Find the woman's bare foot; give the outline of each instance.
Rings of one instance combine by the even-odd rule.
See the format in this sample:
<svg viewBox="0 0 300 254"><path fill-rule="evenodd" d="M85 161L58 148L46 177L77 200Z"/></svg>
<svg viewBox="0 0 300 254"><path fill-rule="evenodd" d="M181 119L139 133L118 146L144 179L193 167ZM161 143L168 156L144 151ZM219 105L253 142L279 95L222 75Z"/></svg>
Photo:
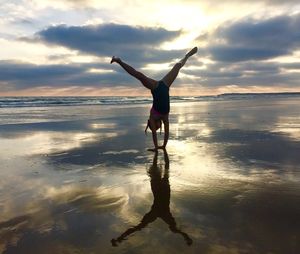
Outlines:
<svg viewBox="0 0 300 254"><path fill-rule="evenodd" d="M195 47L193 49L189 51L186 55L186 57L190 57L195 54L197 53L198 49L199 48Z"/></svg>
<svg viewBox="0 0 300 254"><path fill-rule="evenodd" d="M120 58L113 56L110 63L113 64L111 63L118 62L116 63L120 62Z"/></svg>
<svg viewBox="0 0 300 254"><path fill-rule="evenodd" d="M195 47L191 50L190 50L180 62L182 66L184 66L188 58L195 54L198 50L198 49L199 48Z"/></svg>

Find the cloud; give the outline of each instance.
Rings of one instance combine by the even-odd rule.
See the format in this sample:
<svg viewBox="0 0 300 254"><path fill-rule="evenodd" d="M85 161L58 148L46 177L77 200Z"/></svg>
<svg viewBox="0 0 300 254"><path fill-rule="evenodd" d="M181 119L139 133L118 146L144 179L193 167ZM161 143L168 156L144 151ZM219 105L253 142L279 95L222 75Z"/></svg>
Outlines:
<svg viewBox="0 0 300 254"><path fill-rule="evenodd" d="M37 32L34 38L22 38L25 40L43 42L47 44L63 46L78 51L78 55L83 54L88 54L96 56L109 56L116 55L128 62L138 69L152 62L156 63L169 62L184 55L185 50L163 50L158 48L162 43L173 39L180 35L182 31L171 31L161 28L150 28L113 24L103 24L95 26L74 26L70 27L63 25L49 27L41 31ZM8 88L3 84L11 83L11 89L24 89L34 87L59 87L78 86L107 87L124 85L129 86L134 85L138 82L132 77L124 73L123 69L116 65L110 65L109 62L105 63L81 63L37 65L29 63L17 61L8 61L2 60L0 63L0 79L2 90ZM49 55L52 60L58 59L69 54L62 55ZM155 79L155 73L148 71L153 75Z"/></svg>
<svg viewBox="0 0 300 254"><path fill-rule="evenodd" d="M161 49L161 45L176 39L182 35L182 30L173 31L158 27L146 27L107 23L97 25L73 26L61 25L48 27L35 33L34 37L22 39L33 42L41 42L51 46L62 46L74 51L48 55L49 60L64 63L67 57L70 62L75 50L79 57L76 61L82 56L86 57L95 56L90 63L81 63L34 65L30 63L15 61L0 61L0 77L1 91L26 89L36 87L45 87L62 88L74 86L79 87L107 88L118 86L125 86L129 88L135 86L138 82L117 65L102 62L104 57L119 56L131 65L153 78L161 78L166 70L150 69L152 63L169 63L185 54L187 50L167 50ZM242 87L258 86L265 87L276 86L280 87L287 86L296 87L299 79L299 64L296 60L292 63L280 63L276 57L285 56L290 56L300 48L300 15L281 16L261 20L250 18L245 18L232 22L224 24L212 32L202 31L198 39L201 43L197 56L192 58L188 63L191 68L183 68L181 72L189 76L180 75L177 81L177 86L199 84L205 87L213 86L218 87L234 85ZM212 60L214 64L207 64ZM100 60L99 63L92 62Z"/></svg>
<svg viewBox="0 0 300 254"><path fill-rule="evenodd" d="M269 5L275 5L273 6L280 5L297 4L300 2L297 0L288 0L284 1L280 0L226 0L222 1L216 0L211 0L207 1L202 1L202 3L207 4L215 5L219 4L241 4L239 3L245 4L249 4L257 3ZM198 2L198 0L188 0L188 2ZM69 0L71 1L73 0Z"/></svg>
<svg viewBox="0 0 300 254"><path fill-rule="evenodd" d="M240 61L257 60L269 59L283 55L288 54L288 49L281 49L255 48L255 46L252 48L243 47L225 46L217 46L215 47L210 47L208 51L212 56L214 60L225 62L236 62Z"/></svg>
<svg viewBox="0 0 300 254"><path fill-rule="evenodd" d="M257 0L252 0L248 2L251 2L249 3L254 2L263 2L267 4L281 5L286 4L291 4L295 3L297 4L300 2L297 0L288 0L284 1L278 0L263 0L265 1ZM244 2L243 0L242 0L237 0L235 1Z"/></svg>
<svg viewBox="0 0 300 254"><path fill-rule="evenodd" d="M183 69L182 72L190 76L190 78L205 87L218 87L234 85L245 87L249 87L253 86L260 87L268 87L272 86L295 88L300 84L298 83L299 77L299 72L291 73L287 71L293 70L297 71L300 67L300 63L285 63L262 61L248 61L246 62L220 62L208 65L207 64L205 69Z"/></svg>
<svg viewBox="0 0 300 254"><path fill-rule="evenodd" d="M14 19L9 21L9 23L18 25L26 25L31 26L35 24L35 20L31 18L16 18Z"/></svg>
<svg viewBox="0 0 300 254"><path fill-rule="evenodd" d="M58 44L77 49L83 49L89 51L88 47L91 46L93 51L102 53L101 45L104 46L109 49L111 44L121 46L126 44L126 48L136 47L140 45L157 45L163 41L171 39L178 35L178 31L174 32L168 31L162 28L154 28L132 27L127 25L109 24L103 24L105 25L89 26L78 26L68 27L64 25L50 27L37 33L41 39L51 43ZM83 45L87 43L89 45Z"/></svg>
<svg viewBox="0 0 300 254"><path fill-rule="evenodd" d="M277 87L296 88L298 85L300 64L298 60L293 57L294 52L300 49L300 19L300 15L283 15L275 17L261 20L250 18L246 18L222 25L213 32L197 38L200 42L206 41L206 45L202 49L202 55L210 60L214 60L214 64L206 64L204 68L199 69L183 70L184 73L190 76L195 82L199 82L203 87L208 86L218 87L235 85L241 87L274 87L275 91ZM289 63L283 63L276 57L289 56L291 59Z"/></svg>
<svg viewBox="0 0 300 254"><path fill-rule="evenodd" d="M161 44L175 39L181 34L180 30L174 31L170 31L163 28L142 27L138 27L111 23L92 26L70 26L62 25L49 27L41 31L37 32L34 41L41 41L48 44L64 46L70 49L79 51L80 53L89 54L97 56L110 56L115 55L123 57L127 60L142 64L142 63L170 61L172 59L180 57L184 51L180 50L165 50L159 49Z"/></svg>
<svg viewBox="0 0 300 254"><path fill-rule="evenodd" d="M10 83L12 89L23 89L32 87L47 86L59 87L76 85L87 86L85 85L94 86L108 86L129 85L133 83L133 78L120 72L120 70L113 72L104 72L110 69L112 71L114 67L109 64L93 64L89 63L85 64L49 65L36 65L28 63L11 61L0 61L0 83L4 84L8 82ZM100 67L103 72L97 73L92 73L88 71L93 68L98 70Z"/></svg>
<svg viewBox="0 0 300 254"><path fill-rule="evenodd" d="M128 74L120 67L116 65L111 65L109 62L105 63L81 63L42 65L38 65L26 62L0 60L0 92L15 90L15 91L25 89L37 87L42 87L63 88L75 86L81 87L106 88L119 87L124 86L129 89L133 87L135 89L143 86L137 86L140 82ZM144 72L147 76L149 73L152 78L156 78L156 76L162 76L162 71L158 71L155 73L148 70Z"/></svg>
<svg viewBox="0 0 300 254"><path fill-rule="evenodd" d="M300 62L295 62L293 63L286 63L279 65L283 68L286 69L295 70L299 70L300 68Z"/></svg>
<svg viewBox="0 0 300 254"><path fill-rule="evenodd" d="M300 23L300 15L296 15L292 16L279 16L265 20L259 20L249 19L243 20L232 25L224 29L221 28L217 33L220 37L226 38L228 44L245 45L251 45L256 44L260 46L267 47L275 48L282 47L299 47L300 43L300 33L299 29Z"/></svg>
<svg viewBox="0 0 300 254"><path fill-rule="evenodd" d="M294 15L292 16L279 16L265 20L245 19L219 27L210 37L211 43L207 50L208 52L214 60L225 62L235 62L253 60L271 59L280 56L292 54L293 51L300 48L300 15Z"/></svg>
<svg viewBox="0 0 300 254"><path fill-rule="evenodd" d="M288 0L284 1L278 0L226 0L222 1L216 0L205 0L200 2L200 4L198 0L166 0L162 2L157 0L154 0L150 2L157 5L157 3L162 4L191 4L191 3L203 5L212 5L217 6L215 5L230 4L238 4L243 3L241 4L257 3L276 6L278 5L297 4L300 2L297 0ZM111 5L120 7L120 1L116 1L112 0L106 3L104 1L82 0L67 0L63 1L55 0L35 0L35 2L43 4L49 6L53 6L53 2L54 3L65 6L76 8L92 7L94 8L98 7L98 8L106 6L110 4ZM137 0L133 1L124 1L128 8L133 5L136 6L144 5L146 4L144 0Z"/></svg>
<svg viewBox="0 0 300 254"><path fill-rule="evenodd" d="M83 68L78 66L64 65L65 66L59 65L37 65L26 63L10 61L0 61L0 76L1 81L21 82L24 84L28 83L33 84L42 82L47 82L46 80L50 81L56 78L56 79L60 77L63 78L67 76L75 75L81 72L83 72Z"/></svg>
<svg viewBox="0 0 300 254"><path fill-rule="evenodd" d="M249 75L245 74L233 73L231 77L230 74L226 73L211 75L208 78L206 72L202 79L198 78L198 82L203 86L208 87L214 87L212 88L218 87L220 88L226 86L239 86L240 88L255 87L269 87L269 88L273 87L273 92L276 92L277 88L298 88L299 84L298 82L299 78L299 74L283 74L279 73L271 74L267 74Z"/></svg>

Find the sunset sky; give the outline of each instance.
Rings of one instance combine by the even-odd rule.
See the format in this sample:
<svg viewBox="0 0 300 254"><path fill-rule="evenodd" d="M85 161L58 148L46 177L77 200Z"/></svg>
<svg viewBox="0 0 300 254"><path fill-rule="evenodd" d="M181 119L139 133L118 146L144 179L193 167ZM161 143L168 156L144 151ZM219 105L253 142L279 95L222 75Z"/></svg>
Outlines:
<svg viewBox="0 0 300 254"><path fill-rule="evenodd" d="M117 64L109 65L111 56L115 55L152 78L159 79L189 50L196 45L199 49L198 54L190 60L182 70L171 91L171 95L209 95L236 92L266 92L299 91L300 67L300 0L237 0L233 1L221 0L153 0L149 1L141 0L12 0L8 1L0 0L0 96L57 96L148 95L149 93L138 81L128 75Z"/></svg>

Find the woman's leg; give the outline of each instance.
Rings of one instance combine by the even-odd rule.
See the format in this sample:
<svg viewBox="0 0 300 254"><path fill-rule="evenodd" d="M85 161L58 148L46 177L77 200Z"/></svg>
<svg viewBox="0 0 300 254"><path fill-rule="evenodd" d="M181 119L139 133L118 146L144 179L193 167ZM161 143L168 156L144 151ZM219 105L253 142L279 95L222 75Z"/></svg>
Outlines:
<svg viewBox="0 0 300 254"><path fill-rule="evenodd" d="M137 71L132 67L124 62L119 58L117 58L113 56L111 63L115 62L119 64L124 70L132 76L139 80L145 87L151 90L155 88L157 84L157 81L150 78L146 76L142 73Z"/></svg>
<svg viewBox="0 0 300 254"><path fill-rule="evenodd" d="M182 63L179 62L175 64L171 70L171 71L166 74L163 78L164 79L162 79L165 84L170 87L176 78L179 72L179 71L182 67L183 66Z"/></svg>
<svg viewBox="0 0 300 254"><path fill-rule="evenodd" d="M180 70L184 65L189 57L195 54L197 51L198 50L197 47L195 47L190 51L188 52L182 60L175 64L169 73L162 78L164 79L162 79L166 85L170 87L176 78Z"/></svg>

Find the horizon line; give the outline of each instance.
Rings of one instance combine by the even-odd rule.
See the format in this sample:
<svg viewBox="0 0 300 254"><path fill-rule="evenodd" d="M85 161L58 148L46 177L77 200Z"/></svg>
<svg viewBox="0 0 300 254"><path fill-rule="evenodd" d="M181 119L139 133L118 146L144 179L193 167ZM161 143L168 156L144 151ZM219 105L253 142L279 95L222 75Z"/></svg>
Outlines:
<svg viewBox="0 0 300 254"><path fill-rule="evenodd" d="M286 94L295 95L300 95L300 91L296 91L298 92L240 92L226 93L222 93L213 95L172 95L169 97L214 97L232 95L282 95ZM142 95L138 96L124 95L125 96L115 95L86 95L82 96L78 95L60 95L50 96L44 95L36 96L38 95L28 96L17 96L19 95L11 96L1 96L0 94L0 98L5 98L18 97L22 98L23 97L151 97L151 95L147 96Z"/></svg>

